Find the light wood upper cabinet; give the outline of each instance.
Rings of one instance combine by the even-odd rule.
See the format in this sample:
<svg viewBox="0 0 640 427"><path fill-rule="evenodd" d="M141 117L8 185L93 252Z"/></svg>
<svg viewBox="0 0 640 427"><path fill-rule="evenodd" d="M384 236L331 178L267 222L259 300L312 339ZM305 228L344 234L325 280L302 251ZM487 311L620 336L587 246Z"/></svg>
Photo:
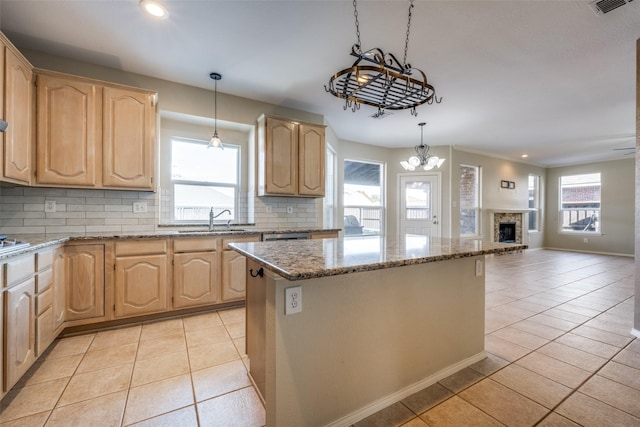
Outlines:
<svg viewBox="0 0 640 427"><path fill-rule="evenodd" d="M97 165L96 150L100 145L100 134L101 88L94 82L83 80L73 77L39 74L37 78L37 135L36 142L37 164L37 184L97 187Z"/></svg>
<svg viewBox="0 0 640 427"><path fill-rule="evenodd" d="M66 279L66 307L65 320L69 321L101 317L105 316L104 291L104 245L98 244L88 244L86 245L68 246L65 250L64 272Z"/></svg>
<svg viewBox="0 0 640 427"><path fill-rule="evenodd" d="M4 118L9 124L4 136L3 157L3 180L27 185L31 184L32 168L33 120L33 75L32 66L24 59L7 46L4 46L5 55L4 80Z"/></svg>
<svg viewBox="0 0 640 427"><path fill-rule="evenodd" d="M107 187L132 188L147 190L153 190L154 153L156 128L156 112L154 103L155 95L146 91L142 92L129 89L107 87L103 88L103 185Z"/></svg>
<svg viewBox="0 0 640 427"><path fill-rule="evenodd" d="M325 189L325 142L324 135L325 131L324 127L299 124L299 146L298 167L299 171L298 192L300 195L309 196L324 197Z"/></svg>
<svg viewBox="0 0 640 427"><path fill-rule="evenodd" d="M155 189L154 181L157 113L155 104L156 94L147 90L115 85L100 81L46 70L37 70L37 121L36 158L37 168L36 185L44 186L125 189L149 191Z"/></svg>
<svg viewBox="0 0 640 427"><path fill-rule="evenodd" d="M324 126L297 122L263 115L258 120L258 196L324 197L325 151Z"/></svg>
<svg viewBox="0 0 640 427"><path fill-rule="evenodd" d="M4 391L8 391L28 369L35 360L35 281L33 277L6 290L5 295L6 300L5 339L5 386Z"/></svg>

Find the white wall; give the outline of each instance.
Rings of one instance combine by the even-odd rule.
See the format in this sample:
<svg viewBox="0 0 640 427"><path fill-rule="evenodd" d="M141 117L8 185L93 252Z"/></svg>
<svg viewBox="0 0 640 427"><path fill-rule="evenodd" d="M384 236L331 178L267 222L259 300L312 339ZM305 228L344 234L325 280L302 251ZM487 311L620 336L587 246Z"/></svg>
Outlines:
<svg viewBox="0 0 640 427"><path fill-rule="evenodd" d="M481 233L484 238L491 240L493 232L490 228L492 211L497 209L514 210L528 210L528 175L532 174L540 176L542 181L541 187L544 194L546 170L541 167L496 158L453 148L451 166L451 205L456 205L451 211L452 236L459 237L460 229L459 189L460 185L459 168L461 164L481 167L482 184L481 189L482 198ZM532 248L543 247L543 233L536 233L528 232L529 241L522 242ZM515 189L511 190L500 188L500 180L515 181ZM543 227L545 226L544 219L547 215L543 215Z"/></svg>
<svg viewBox="0 0 640 427"><path fill-rule="evenodd" d="M634 177L635 169L634 159L619 160L547 169L547 225L545 229L545 247L583 251L630 255L634 255L634 205L635 181ZM566 175L587 174L601 172L601 235L592 235L561 233L558 231L559 205L559 180L561 176ZM583 241L586 236L589 242Z"/></svg>

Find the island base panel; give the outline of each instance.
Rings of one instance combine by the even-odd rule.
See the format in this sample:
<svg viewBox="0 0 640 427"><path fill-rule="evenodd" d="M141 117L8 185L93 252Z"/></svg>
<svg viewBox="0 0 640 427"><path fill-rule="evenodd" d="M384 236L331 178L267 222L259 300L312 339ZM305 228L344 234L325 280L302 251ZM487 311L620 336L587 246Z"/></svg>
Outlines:
<svg viewBox="0 0 640 427"><path fill-rule="evenodd" d="M475 362L484 352L484 275L476 276L475 260L484 260L484 255L437 262L296 281L288 281L266 270L263 278L248 278L247 313L247 349L252 377L265 399L267 426L303 426L347 425L375 410L376 402L392 403L405 397L416 384L426 387L425 380L435 382L434 375ZM292 286L302 286L302 313L285 315L285 289ZM250 260L248 268L256 271L259 265Z"/></svg>

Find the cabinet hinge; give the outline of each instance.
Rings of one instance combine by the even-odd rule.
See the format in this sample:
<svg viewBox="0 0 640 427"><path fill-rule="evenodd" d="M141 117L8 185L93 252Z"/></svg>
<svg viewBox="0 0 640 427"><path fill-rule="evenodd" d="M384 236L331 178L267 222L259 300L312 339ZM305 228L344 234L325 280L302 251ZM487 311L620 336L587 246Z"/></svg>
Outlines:
<svg viewBox="0 0 640 427"><path fill-rule="evenodd" d="M173 305L174 302L174 297L171 297L171 301Z"/></svg>
<svg viewBox="0 0 640 427"><path fill-rule="evenodd" d="M175 265L175 261L172 259L171 263L173 267Z"/></svg>
<svg viewBox="0 0 640 427"><path fill-rule="evenodd" d="M114 262L113 268L115 272L116 269L116 264Z"/></svg>
<svg viewBox="0 0 640 427"><path fill-rule="evenodd" d="M114 303L113 308L114 313L116 310L116 306Z"/></svg>

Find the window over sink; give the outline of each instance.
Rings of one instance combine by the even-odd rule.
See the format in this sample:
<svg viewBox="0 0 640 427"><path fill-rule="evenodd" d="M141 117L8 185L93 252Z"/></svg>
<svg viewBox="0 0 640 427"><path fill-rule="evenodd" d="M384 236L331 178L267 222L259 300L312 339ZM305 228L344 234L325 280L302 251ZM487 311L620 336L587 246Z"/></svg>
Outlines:
<svg viewBox="0 0 640 427"><path fill-rule="evenodd" d="M232 213L225 213L219 216L217 220L236 220L238 209L240 146L225 143L223 150L208 148L207 141L173 137L171 141L171 180L173 198L172 221L177 223L206 222L209 218L209 211L213 206L216 215L227 209Z"/></svg>

